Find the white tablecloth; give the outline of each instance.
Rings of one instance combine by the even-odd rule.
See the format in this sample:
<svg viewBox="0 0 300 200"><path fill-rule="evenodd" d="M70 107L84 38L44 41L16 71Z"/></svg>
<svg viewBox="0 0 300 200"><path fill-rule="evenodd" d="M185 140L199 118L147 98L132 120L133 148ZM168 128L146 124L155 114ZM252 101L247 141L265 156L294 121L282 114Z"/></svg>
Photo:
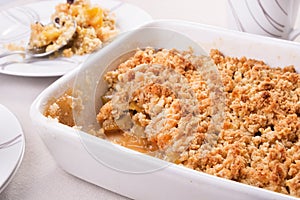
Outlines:
<svg viewBox="0 0 300 200"><path fill-rule="evenodd" d="M57 79L59 77L51 78L38 78L20 77L0 74L0 103L10 109L18 118L23 128L26 140L26 145L25 154L21 165L16 175L8 186L0 195L0 200L45 200L62 199L66 200L99 199L124 199L126 198L106 190L102 188L83 181L67 173L60 168L49 153L46 147L38 135L29 117L29 110L31 104L38 94ZM125 2L137 5L149 13L155 19L179 19L226 27L226 0L186 0L182 1L178 0L125 0ZM0 7L5 8L34 1L35 0L0 0Z"/></svg>

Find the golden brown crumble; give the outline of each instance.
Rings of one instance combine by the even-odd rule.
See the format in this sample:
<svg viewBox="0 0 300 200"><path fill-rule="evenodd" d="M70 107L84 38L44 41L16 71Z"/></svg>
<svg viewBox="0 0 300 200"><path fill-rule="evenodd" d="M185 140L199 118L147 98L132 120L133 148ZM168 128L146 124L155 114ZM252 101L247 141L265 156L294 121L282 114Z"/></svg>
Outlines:
<svg viewBox="0 0 300 200"><path fill-rule="evenodd" d="M222 55L218 50L212 50L210 55L217 65L223 79L227 99L226 114L223 130L219 136L218 143L214 149L208 155L203 158L197 159L197 154L185 160L183 164L202 171L218 176L255 186L295 196L300 197L300 154L299 150L300 146L300 115L299 111L300 101L300 75L295 72L295 68L291 66L283 68L271 68L263 62L243 57L239 59Z"/></svg>
<svg viewBox="0 0 300 200"><path fill-rule="evenodd" d="M238 58L225 56L217 50L211 50L210 56L219 70L224 86L226 100L224 124L214 147L209 153L203 154L201 147L210 122L212 102L209 97L209 91L206 83L187 55L183 55L174 50L162 50L157 52L150 48L143 51L138 51L134 56L123 63L115 70L106 73L105 78L110 88L114 88L126 72L143 64L151 65L160 64L173 69L179 74L185 76L196 95L200 120L199 125L189 145L175 162L179 164L200 171L220 177L293 196L300 197L300 76L292 65L282 68L270 68L265 62L244 57ZM108 98L98 114L97 118L109 139L124 146L143 152L152 152L167 145L171 138L178 133L168 131L177 126L182 115L180 106L173 91L154 83L148 85L144 88L133 93L133 101L129 103L132 119L142 127L147 127L151 122L151 110L167 109L169 115L165 132L161 132L150 137L137 137L137 135L131 135L119 129L112 114L113 106L112 101ZM112 89L107 92L108 97L113 94ZM133 74L126 76L130 79Z"/></svg>

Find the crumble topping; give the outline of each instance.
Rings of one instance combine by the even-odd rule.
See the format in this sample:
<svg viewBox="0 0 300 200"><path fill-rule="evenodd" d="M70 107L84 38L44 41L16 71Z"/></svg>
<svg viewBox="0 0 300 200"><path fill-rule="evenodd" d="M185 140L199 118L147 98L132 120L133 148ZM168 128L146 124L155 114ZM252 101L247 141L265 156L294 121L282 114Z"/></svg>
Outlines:
<svg viewBox="0 0 300 200"><path fill-rule="evenodd" d="M206 135L212 122L213 105L211 91L202 73L198 73L188 54L180 53L175 50L164 50L157 51L150 48L137 51L135 55L123 63L119 65L117 69L106 73L104 77L110 89L103 97L104 103L99 112L97 119L102 127L101 131L105 133L109 140L135 150L150 154L166 147L176 137L182 114L181 105L176 97L175 91L154 82L134 91L129 101L127 114L132 118L131 123L122 128L114 119L118 117L114 111L113 97L115 89L120 90L118 84L123 78L130 79L138 78L138 73L132 73L132 69L138 72L140 68L158 65L168 67L186 78L187 82L193 90L198 104L196 113L200 120L196 121L198 129L193 129L192 139L188 140L188 144L173 161L177 164L220 177L285 194L300 197L300 75L296 71L294 66L287 66L283 68L272 68L262 61L251 59L244 57L238 58L225 56L216 49L211 50L210 57L217 66L224 88L225 97L224 116L216 142L209 151L203 154ZM164 127L157 132L150 134L144 131L151 123L151 116L161 112L165 114ZM134 123L143 128L135 133L125 130L132 129ZM155 67L151 70L155 73ZM157 124L161 123L158 119Z"/></svg>

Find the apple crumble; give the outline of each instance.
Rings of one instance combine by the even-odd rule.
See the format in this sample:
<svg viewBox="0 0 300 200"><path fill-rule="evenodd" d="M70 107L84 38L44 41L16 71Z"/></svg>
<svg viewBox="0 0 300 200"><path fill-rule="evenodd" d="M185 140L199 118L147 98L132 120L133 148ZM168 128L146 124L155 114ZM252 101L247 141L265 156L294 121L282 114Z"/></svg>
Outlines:
<svg viewBox="0 0 300 200"><path fill-rule="evenodd" d="M45 48L46 52L59 49L60 46L68 44L63 50L61 55L69 57L75 54L78 55L82 55L93 52L102 46L102 43L108 41L117 34L115 18L108 10L96 5L91 5L89 0L69 0L65 3L58 4L55 8L55 12L51 17L52 24L44 25L38 22L31 25L31 34L29 42L29 49L38 48ZM74 26L76 30L74 31Z"/></svg>
<svg viewBox="0 0 300 200"><path fill-rule="evenodd" d="M300 76L292 65L281 68L272 68L262 61L251 59L244 57L238 58L226 56L214 48L210 53L210 59L205 57L201 58L200 62L195 62L189 54L172 50L147 48L143 50L139 50L125 62L119 65L116 70L110 71L105 74L104 78L109 88L102 98L103 104L96 118L101 126L100 132L105 134L109 140L129 148L152 155L163 150L170 150L169 146L177 146L180 150L173 162L186 167L220 177L285 194L300 197ZM218 70L223 87L225 99L223 117L216 140L212 147L207 153L203 154L203 146L212 121L214 104L208 82L199 69L199 65L204 66L211 58ZM50 103L44 115L54 118L63 123L72 117L59 106L52 106L57 102L61 102L64 96ZM118 110L127 102L126 109L122 111ZM178 146L177 139L186 146ZM180 102L181 98L189 102ZM128 90L127 95L122 90ZM185 135L187 139L181 139ZM188 90L183 88L189 86Z"/></svg>

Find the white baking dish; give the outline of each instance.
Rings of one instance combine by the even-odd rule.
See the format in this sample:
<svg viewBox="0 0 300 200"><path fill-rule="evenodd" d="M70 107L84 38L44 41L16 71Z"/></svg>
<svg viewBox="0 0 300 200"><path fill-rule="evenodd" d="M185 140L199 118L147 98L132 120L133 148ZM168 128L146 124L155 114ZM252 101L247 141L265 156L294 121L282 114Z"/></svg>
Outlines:
<svg viewBox="0 0 300 200"><path fill-rule="evenodd" d="M74 129L47 118L43 114L44 108L48 100L58 96L64 92L67 88L72 87L80 69L78 68L61 78L40 94L32 105L30 113L37 130L53 156L60 166L67 172L87 181L125 196L135 199L245 199L298 199L293 197L250 186L232 181L220 178L196 171L160 160L149 156L137 153L106 141ZM298 72L300 71L300 47L297 43L237 32L227 30L201 24L179 21L161 20L163 21L154 21L144 25L144 27L158 27L170 29L183 33L191 38L202 46L207 52L212 48L217 48L226 55L235 56L246 56L250 58L262 59L273 67L291 65L295 65ZM90 64L95 62L102 63L96 57L106 51L94 54L84 65ZM119 43L113 43L106 49L118 47ZM95 154L102 156L100 160Z"/></svg>

